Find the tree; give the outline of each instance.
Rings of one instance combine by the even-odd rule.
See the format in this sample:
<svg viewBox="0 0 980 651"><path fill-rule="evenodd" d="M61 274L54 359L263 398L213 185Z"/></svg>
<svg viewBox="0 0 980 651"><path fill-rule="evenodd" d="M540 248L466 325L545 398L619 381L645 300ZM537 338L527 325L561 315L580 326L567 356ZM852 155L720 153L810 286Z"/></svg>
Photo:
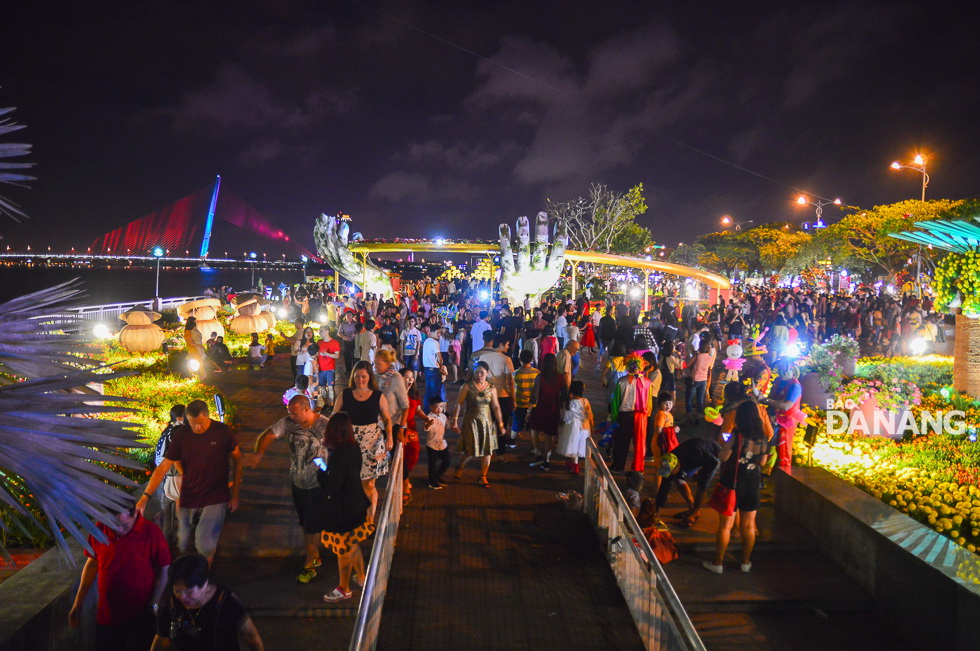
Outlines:
<svg viewBox="0 0 980 651"><path fill-rule="evenodd" d="M650 230L635 223L635 218L647 210L641 183L624 193L618 193L601 184L592 184L589 196L561 202L548 201L548 212L564 227L570 249L636 256L642 254L647 246L653 243ZM583 285L600 276L600 264L582 263Z"/></svg>
<svg viewBox="0 0 980 651"><path fill-rule="evenodd" d="M645 254L650 246L654 244L653 235L649 229L641 226L634 222L630 222L620 231L614 236L610 250L611 253L629 256L640 256Z"/></svg>
<svg viewBox="0 0 980 651"><path fill-rule="evenodd" d="M916 221L930 221L942 218L956 218L964 214L976 214L978 203L972 200L941 200L927 201L909 200L888 205L876 206L869 210L858 209L827 229L833 247L839 248L842 253L870 267L879 274L891 279L908 264L909 259L918 252L918 246L910 242L892 237L891 234L912 230ZM929 256L934 255L924 251Z"/></svg>
<svg viewBox="0 0 980 651"><path fill-rule="evenodd" d="M759 272L785 273L787 267L803 246L812 241L812 236L808 233L786 229L773 225L763 225L745 232L743 237L751 243L758 251Z"/></svg>
<svg viewBox="0 0 980 651"><path fill-rule="evenodd" d="M548 211L552 216L566 224L567 234L570 248L583 251L594 251L608 253L614 252L614 245L623 230L635 225L634 219L647 210L641 183L624 193L618 193L601 184L592 184L589 196L562 202L548 201ZM628 246L633 238L639 235L635 230L620 243Z"/></svg>
<svg viewBox="0 0 980 651"><path fill-rule="evenodd" d="M736 270L749 271L757 266L758 255L744 232L723 231L701 235L696 240L696 244L701 246L702 252L699 258L699 265L710 270L730 276L734 274Z"/></svg>
<svg viewBox="0 0 980 651"><path fill-rule="evenodd" d="M674 263L692 267L703 267L702 260L706 253L705 246L698 242L688 245L682 244L670 253L669 260Z"/></svg>

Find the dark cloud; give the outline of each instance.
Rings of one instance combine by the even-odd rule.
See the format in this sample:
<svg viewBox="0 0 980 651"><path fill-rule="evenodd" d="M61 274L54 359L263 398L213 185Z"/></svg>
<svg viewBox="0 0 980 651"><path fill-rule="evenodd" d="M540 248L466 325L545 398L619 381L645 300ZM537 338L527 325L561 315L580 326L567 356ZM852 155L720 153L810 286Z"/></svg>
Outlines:
<svg viewBox="0 0 980 651"><path fill-rule="evenodd" d="M94 236L165 205L221 175L227 185L268 216L289 215L297 234L309 243L310 223L321 211L345 210L365 236L406 235L433 224L454 237L490 236L497 220L540 210L547 198L561 200L585 194L594 181L623 191L642 181L651 210L644 220L662 240L690 240L699 231L715 228L721 213L743 220L802 219L791 199L796 188L859 205L885 204L914 194L916 179L887 171L887 164L921 146L930 150L931 196L961 197L975 194L980 147L976 133L978 48L969 7L926 5L915 0L781 3L652 3L624 0L601 3L536 2L434 3L421 0L333 3L243 0L234 12L212 5L150 4L122 13L111 4L54 1L43 10L35 3L11 3L0 26L5 53L0 106L18 105L19 139L32 143L38 180L29 194L15 188L6 193L44 224L84 224ZM13 244L37 231L33 224L1 233ZM74 229L53 227L73 246Z"/></svg>

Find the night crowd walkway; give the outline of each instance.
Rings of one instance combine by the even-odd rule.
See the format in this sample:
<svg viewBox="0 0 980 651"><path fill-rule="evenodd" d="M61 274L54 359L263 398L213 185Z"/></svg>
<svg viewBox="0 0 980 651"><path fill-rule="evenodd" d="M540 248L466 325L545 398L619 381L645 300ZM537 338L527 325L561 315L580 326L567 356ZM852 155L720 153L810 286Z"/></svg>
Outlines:
<svg viewBox="0 0 980 651"><path fill-rule="evenodd" d="M489 470L490 489L477 486L477 465L467 467L463 479L438 492L427 488L424 443L422 458L412 474L414 499L403 512L382 619L379 649L641 649L642 643L586 515L564 509L555 493L582 488L582 479L566 472L562 458L554 459L549 473L530 469L530 444L524 440ZM743 574L731 568L719 577L699 566L712 554L717 515L706 507L695 527L686 530L671 526L682 556L664 567L708 649L909 649L874 616L870 597L818 552L811 537L788 516L775 510L771 482L758 515L759 534L752 573ZM269 649L344 648L350 637L358 598L337 604L324 603L321 596L336 584L336 565L326 551L319 577L307 586L296 582L303 546L288 487L288 450L283 442L271 446L258 469L245 471L241 509L229 517L222 535L215 568L217 581L234 589L250 609ZM280 356L272 367L253 373L236 371L216 380L239 411L242 451L248 451L264 428L286 414L280 397L289 384L288 360ZM594 358L585 353L579 379L585 380L598 423L605 417L604 395L593 370ZM667 515L685 508L676 492L664 511ZM682 437L705 435L706 424L682 429ZM655 469L648 465L646 475L649 495ZM738 537L733 537L728 556L738 553ZM455 450L456 434L448 434L451 449Z"/></svg>

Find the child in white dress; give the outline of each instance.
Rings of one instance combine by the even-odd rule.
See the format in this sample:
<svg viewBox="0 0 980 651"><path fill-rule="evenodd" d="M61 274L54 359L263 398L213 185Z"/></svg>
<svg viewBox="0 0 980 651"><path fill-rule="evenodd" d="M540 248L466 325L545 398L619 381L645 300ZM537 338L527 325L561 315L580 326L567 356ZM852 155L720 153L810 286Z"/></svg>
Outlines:
<svg viewBox="0 0 980 651"><path fill-rule="evenodd" d="M585 386L582 380L574 380L569 387L569 400L567 408L563 410L556 452L568 458L567 466L572 474L579 474L579 458L586 455L586 440L594 429L594 420L590 402L583 397Z"/></svg>

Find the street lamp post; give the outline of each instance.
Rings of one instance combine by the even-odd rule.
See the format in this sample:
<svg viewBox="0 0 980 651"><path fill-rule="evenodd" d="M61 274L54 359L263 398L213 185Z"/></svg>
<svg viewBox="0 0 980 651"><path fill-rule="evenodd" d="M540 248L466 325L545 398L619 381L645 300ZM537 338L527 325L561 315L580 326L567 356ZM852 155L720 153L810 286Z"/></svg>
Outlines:
<svg viewBox="0 0 980 651"><path fill-rule="evenodd" d="M921 200L925 202L926 191L930 178L926 170L926 163L925 159L921 154L917 154L914 159L912 165L903 165L898 161L894 161L889 167L894 170L911 169L920 172L922 175Z"/></svg>
<svg viewBox="0 0 980 651"><path fill-rule="evenodd" d="M255 271L256 253L252 251L249 256L251 263L251 288L254 289L255 287Z"/></svg>
<svg viewBox="0 0 980 651"><path fill-rule="evenodd" d="M724 215L721 221L722 225L726 227L730 226L734 223L735 230L736 232L740 231L743 224L754 223L754 220L741 221L741 222L736 221L729 215Z"/></svg>
<svg viewBox="0 0 980 651"><path fill-rule="evenodd" d="M839 207L842 205L841 199L837 198L832 201L811 201L807 196L800 194L795 202L800 206L811 205L815 206L816 212L816 222L814 226L815 229L824 228L827 226L822 221L822 214L824 206L833 204Z"/></svg>
<svg viewBox="0 0 980 651"><path fill-rule="evenodd" d="M165 253L163 248L159 246L152 248L151 254L157 259L156 270L155 297L158 299L160 294L159 292L160 264L161 260Z"/></svg>

